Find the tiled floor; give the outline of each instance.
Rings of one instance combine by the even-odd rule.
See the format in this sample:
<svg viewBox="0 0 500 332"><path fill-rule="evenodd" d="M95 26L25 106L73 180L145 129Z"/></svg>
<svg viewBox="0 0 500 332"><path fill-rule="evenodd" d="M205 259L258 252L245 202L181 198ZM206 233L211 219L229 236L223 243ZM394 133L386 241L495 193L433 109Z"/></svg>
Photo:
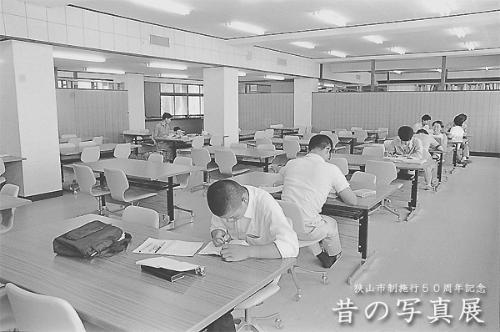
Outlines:
<svg viewBox="0 0 500 332"><path fill-rule="evenodd" d="M369 249L376 251L376 258L365 273L355 282L365 288L371 285L376 291L363 294L355 294L354 287L345 282L346 277L354 268L359 260L352 246L345 245L343 258L328 271L329 283L323 286L318 276L299 273L298 278L305 294L299 302L294 301L295 288L289 275L284 275L280 280L281 291L254 311L258 314L264 315L277 311L281 313L285 331L406 331L499 331L499 217L500 159L488 158L474 158L469 167L456 169L441 186L437 192L419 190L419 211L409 223L397 223L394 215L381 211L370 215L369 238ZM48 224L52 220L72 217L91 212L96 209L95 201L81 194L75 195L67 193L62 197L37 202L17 210L15 227L28 227L33 218L44 218ZM210 218L203 191L192 193L176 193L175 203L195 210L195 223L179 228L176 232L190 233L208 239L208 229ZM479 297L482 311L480 318L486 322L482 325L458 319L462 308L462 299ZM451 300L448 313L453 316L450 325L443 321L432 325L427 317L433 314L432 301L439 297ZM353 312L353 324L338 324L339 316L332 311L340 300L349 297L359 309ZM415 308L422 313L416 315L412 324L407 324L399 314L403 312L402 306L397 306L398 299L418 298L422 302ZM458 292L454 290L453 294L443 293L443 284L476 285L480 283L486 286L487 294ZM385 319L377 321L384 313L381 306L371 322L365 316L365 306L377 301L386 303L390 312ZM306 249L302 249L299 258L299 265L319 269L318 261ZM418 285L418 292L400 293L389 293L388 284ZM403 211L409 193L406 185L400 193L393 198L393 204ZM274 331L273 321L262 321L260 325L269 331ZM422 284L428 284L431 289L426 293L421 292ZM440 286L439 293L432 290L435 284ZM190 218L186 214L179 212L180 218ZM161 196L154 204L162 203ZM235 312L235 317L242 313Z"/></svg>

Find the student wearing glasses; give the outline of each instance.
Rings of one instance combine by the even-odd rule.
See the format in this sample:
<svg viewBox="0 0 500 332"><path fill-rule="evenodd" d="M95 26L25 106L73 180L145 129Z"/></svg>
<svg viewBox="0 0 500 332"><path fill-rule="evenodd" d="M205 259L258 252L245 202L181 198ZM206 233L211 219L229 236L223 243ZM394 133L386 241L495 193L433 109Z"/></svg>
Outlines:
<svg viewBox="0 0 500 332"><path fill-rule="evenodd" d="M284 179L281 200L292 202L302 208L305 218L304 222L306 233L297 235L300 240L322 240L318 243L309 247L314 255L319 259L323 268L330 268L340 257L341 247L336 220L320 214L323 205L327 199L329 192L334 191L345 203L353 205L357 203L357 198L351 189L344 175L336 165L326 162L330 159L333 146L332 141L328 136L319 134L312 137L309 143L309 152L306 156L289 161L280 171Z"/></svg>
<svg viewBox="0 0 500 332"><path fill-rule="evenodd" d="M240 261L249 258L282 258L297 257L299 250L299 246L297 236L290 223L284 214L280 206L269 193L261 189L250 186L243 186L232 180L221 180L212 184L207 191L207 200L209 208L213 214L210 229L212 239L215 246L222 246L221 255L225 261ZM232 314L228 312L209 326L206 331L234 331L235 327L233 321ZM244 240L250 245L227 244L232 239Z"/></svg>

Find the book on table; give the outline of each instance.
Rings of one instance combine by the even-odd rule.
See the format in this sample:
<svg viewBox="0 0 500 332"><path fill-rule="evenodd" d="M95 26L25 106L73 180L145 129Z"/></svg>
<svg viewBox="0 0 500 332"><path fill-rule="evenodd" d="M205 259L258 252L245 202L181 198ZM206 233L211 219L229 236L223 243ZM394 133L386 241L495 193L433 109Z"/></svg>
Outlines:
<svg viewBox="0 0 500 332"><path fill-rule="evenodd" d="M136 264L141 266L142 271L172 282L176 281L185 277L186 274L193 274L203 276L205 275L205 267L198 265L185 262L178 261L173 259L162 256L162 257L150 258L142 260L136 262Z"/></svg>
<svg viewBox="0 0 500 332"><path fill-rule="evenodd" d="M364 198L371 196L376 195L376 191L371 189L356 189L358 190L353 190L353 192L357 197Z"/></svg>

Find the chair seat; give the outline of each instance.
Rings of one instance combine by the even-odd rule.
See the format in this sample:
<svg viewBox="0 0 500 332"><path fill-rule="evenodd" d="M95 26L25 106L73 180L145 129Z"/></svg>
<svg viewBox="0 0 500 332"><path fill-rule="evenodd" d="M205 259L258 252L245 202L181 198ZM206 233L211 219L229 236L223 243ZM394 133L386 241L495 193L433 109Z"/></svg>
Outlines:
<svg viewBox="0 0 500 332"><path fill-rule="evenodd" d="M140 200L155 196L157 195L157 193L138 188L129 188L124 194L125 202L131 202Z"/></svg>
<svg viewBox="0 0 500 332"><path fill-rule="evenodd" d="M92 196L96 197L108 195L110 194L110 190L107 188L102 188L99 186L94 186L92 189Z"/></svg>
<svg viewBox="0 0 500 332"><path fill-rule="evenodd" d="M271 283L266 286L258 291L247 299L242 302L234 308L240 310L245 310L256 306L263 302L270 297L278 292L281 288L275 283Z"/></svg>

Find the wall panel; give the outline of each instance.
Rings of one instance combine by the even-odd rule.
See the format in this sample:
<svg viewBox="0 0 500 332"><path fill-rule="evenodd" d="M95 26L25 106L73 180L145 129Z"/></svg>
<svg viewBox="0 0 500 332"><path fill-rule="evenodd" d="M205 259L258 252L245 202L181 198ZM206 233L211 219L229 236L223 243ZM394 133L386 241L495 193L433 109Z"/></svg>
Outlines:
<svg viewBox="0 0 500 332"><path fill-rule="evenodd" d="M396 135L397 129L403 125L412 125L418 121L423 114L430 114L434 120L442 120L445 124L453 120L454 116L461 113L468 114L468 126L470 134L474 136L471 140L472 151L500 153L500 91L447 91L443 92L387 92L365 93L313 93L313 104L312 123L314 131L337 128L349 128L356 126L367 128L389 127L389 136Z"/></svg>
<svg viewBox="0 0 500 332"><path fill-rule="evenodd" d="M239 94L239 127L242 129L264 129L269 127L269 125L282 123L286 126L293 126L293 93L267 93L265 94Z"/></svg>

